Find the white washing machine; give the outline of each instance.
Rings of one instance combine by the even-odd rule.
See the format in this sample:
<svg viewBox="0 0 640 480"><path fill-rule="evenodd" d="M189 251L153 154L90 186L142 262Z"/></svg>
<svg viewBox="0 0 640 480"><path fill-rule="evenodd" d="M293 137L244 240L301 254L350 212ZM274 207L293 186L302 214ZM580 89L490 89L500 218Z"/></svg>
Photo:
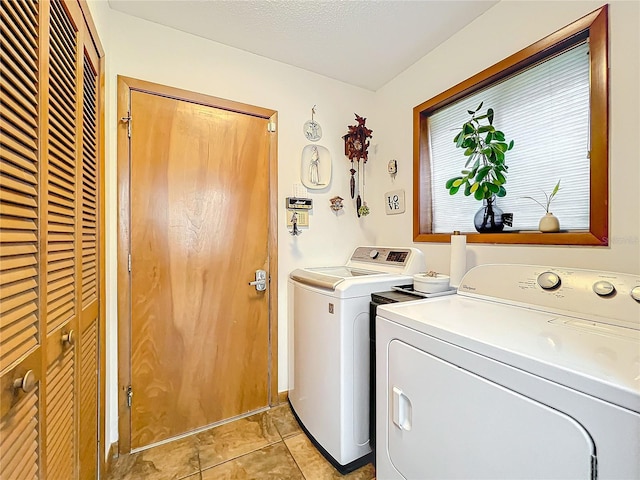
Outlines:
<svg viewBox="0 0 640 480"><path fill-rule="evenodd" d="M422 252L414 248L357 247L345 266L297 269L291 272L289 281L293 299L293 351L289 353L293 358L293 373L288 394L293 412L312 441L329 461L342 473L347 473L372 460L369 438L369 306L371 293L411 282L413 274L425 271L425 261Z"/></svg>
<svg viewBox="0 0 640 480"><path fill-rule="evenodd" d="M428 300L380 306L376 320L377 390L377 477L381 479L640 479L640 276L585 270L515 265L486 265L473 268L463 279L456 295Z"/></svg>

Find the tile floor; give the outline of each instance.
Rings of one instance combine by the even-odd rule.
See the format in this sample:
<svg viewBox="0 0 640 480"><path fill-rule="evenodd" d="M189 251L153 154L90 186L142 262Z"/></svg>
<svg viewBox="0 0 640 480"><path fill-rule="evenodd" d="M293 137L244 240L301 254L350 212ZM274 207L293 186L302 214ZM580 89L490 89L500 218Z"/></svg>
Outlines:
<svg viewBox="0 0 640 480"><path fill-rule="evenodd" d="M320 454L302 431L292 413L288 404L283 404L261 413L204 431L195 435L137 453L120 457L115 461L107 475L107 480L163 480L167 479L205 480L244 479L277 480L328 480L332 479L365 480L376 479L373 465L369 464L345 476L340 475Z"/></svg>

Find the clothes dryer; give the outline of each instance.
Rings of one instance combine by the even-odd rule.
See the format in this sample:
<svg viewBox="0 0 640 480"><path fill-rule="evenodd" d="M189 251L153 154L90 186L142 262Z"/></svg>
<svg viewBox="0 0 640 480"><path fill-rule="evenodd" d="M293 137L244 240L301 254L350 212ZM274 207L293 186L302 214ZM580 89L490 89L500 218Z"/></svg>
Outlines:
<svg viewBox="0 0 640 480"><path fill-rule="evenodd" d="M516 265L482 265L465 274L456 295L422 301L379 306L376 325L377 385L377 479L399 479L607 479L640 478L640 276L578 269Z"/></svg>

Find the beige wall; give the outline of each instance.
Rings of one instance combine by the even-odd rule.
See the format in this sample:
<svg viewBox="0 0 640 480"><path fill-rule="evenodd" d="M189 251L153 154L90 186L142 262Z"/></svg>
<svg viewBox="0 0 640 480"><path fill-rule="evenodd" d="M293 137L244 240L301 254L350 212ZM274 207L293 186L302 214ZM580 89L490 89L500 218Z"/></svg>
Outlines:
<svg viewBox="0 0 640 480"><path fill-rule="evenodd" d="M356 244L412 245L412 107L601 6L598 2L503 1L375 93L341 83L318 75L112 11L104 0L90 0L90 7L106 52L107 125L106 138L107 212L107 446L118 438L117 425L116 238L116 75L128 76L277 110L279 114L279 306L279 391L288 389L287 366L287 274L296 267L342 263ZM640 3L613 1L610 8L610 62L611 66L610 247L604 248L552 247L474 245L469 247L470 265L495 262L549 264L640 273L640 155L636 140L640 131L640 35ZM329 188L312 194L314 205L310 229L295 239L289 235L285 227L284 198L292 194L292 184L300 182L300 154L306 142L301 129L315 103L318 107L317 118L325 133L320 143L330 150L333 160L333 179ZM345 214L337 216L330 212L328 199L336 194L348 199L348 167L340 137L353 122L354 111L368 118L367 125L374 130L370 159L367 165L367 199L373 214L357 220L352 203L346 202ZM426 254L429 268L447 273L449 266L449 244L417 244ZM406 189L407 213L391 217L384 214L383 193L398 188ZM394 181L386 173L387 161L397 158L400 172Z"/></svg>
<svg viewBox="0 0 640 480"><path fill-rule="evenodd" d="M410 244L412 240L412 111L414 107L499 61L602 6L602 2L556 1L502 1L375 93L377 104L375 120L380 133L378 155L384 159L397 158L400 172L394 183L384 171L386 161L374 169L369 188L378 193L372 205L371 225L380 233L379 241L384 244ZM640 150L637 143L640 127L640 1L612 1L609 8L610 36L610 230L609 247L568 247L497 245L473 245L468 247L468 262L472 265L491 263L523 263L557 265L634 273L640 273ZM449 244L416 244L425 252L428 268L443 272L449 270ZM387 217L383 211L383 192L404 187L408 199L407 214Z"/></svg>
<svg viewBox="0 0 640 480"><path fill-rule="evenodd" d="M279 278L279 391L287 390L288 339L287 332L287 273L300 266L343 263L356 244L365 244L374 242L373 234L356 219L353 205L347 204L343 215L336 216L329 208L329 198L337 194L347 199L348 191L349 166L343 155L344 147L341 137L354 122L354 111L367 117L373 109L374 96L372 92L296 68L113 11L104 0L89 3L106 55L106 116L107 260L107 445L117 440L117 316L116 254L117 250L116 141L116 102L117 74L277 110L279 122L278 142ZM285 220L284 197L293 195L293 185L300 182L301 152L308 143L303 134L303 124L310 119L313 104L317 104L316 119L323 127L323 138L317 143L328 148L332 155L333 172L331 186L310 195L315 203L310 220L310 228L295 238L288 234Z"/></svg>

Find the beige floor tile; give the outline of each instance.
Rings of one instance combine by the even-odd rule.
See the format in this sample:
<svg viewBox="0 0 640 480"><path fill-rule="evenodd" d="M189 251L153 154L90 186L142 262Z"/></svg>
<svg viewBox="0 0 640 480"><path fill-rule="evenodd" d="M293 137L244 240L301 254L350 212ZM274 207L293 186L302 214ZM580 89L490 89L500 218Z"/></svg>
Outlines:
<svg viewBox="0 0 640 480"><path fill-rule="evenodd" d="M283 442L274 444L206 470L202 470L202 480L285 480L304 480L303 476Z"/></svg>
<svg viewBox="0 0 640 480"><path fill-rule="evenodd" d="M283 439L303 432L302 431L291 410L290 404L286 403L273 408L268 411L278 431Z"/></svg>
<svg viewBox="0 0 640 480"><path fill-rule="evenodd" d="M372 464L368 464L353 472L345 476L341 475L322 455L313 445L309 439L303 434L299 434L288 438L284 440L295 461L301 470L305 478L309 480L329 480L338 479L361 480L372 480L375 476L375 470Z"/></svg>
<svg viewBox="0 0 640 480"><path fill-rule="evenodd" d="M140 479L151 480L177 480L187 477L191 480L197 480L199 476L200 465L198 459L198 452L194 438L190 437L159 446L130 455L124 455L118 458L112 468L108 479L113 480L136 480Z"/></svg>
<svg viewBox="0 0 640 480"><path fill-rule="evenodd" d="M200 433L195 436L200 459L200 469L205 469L280 441L280 436L271 418L265 411Z"/></svg>

